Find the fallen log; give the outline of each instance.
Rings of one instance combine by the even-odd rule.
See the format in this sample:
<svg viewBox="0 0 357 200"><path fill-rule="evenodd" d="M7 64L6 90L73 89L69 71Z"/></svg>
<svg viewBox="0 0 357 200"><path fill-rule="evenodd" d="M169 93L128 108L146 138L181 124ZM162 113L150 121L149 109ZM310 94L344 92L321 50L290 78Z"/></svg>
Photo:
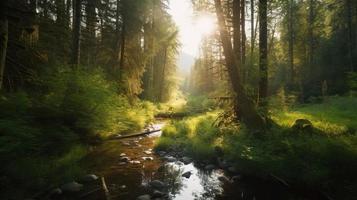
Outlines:
<svg viewBox="0 0 357 200"><path fill-rule="evenodd" d="M161 129L156 129L154 130L149 130L144 132L132 134L127 135L115 136L110 137L109 140L114 140L127 138L141 136L146 135L157 132L161 131Z"/></svg>

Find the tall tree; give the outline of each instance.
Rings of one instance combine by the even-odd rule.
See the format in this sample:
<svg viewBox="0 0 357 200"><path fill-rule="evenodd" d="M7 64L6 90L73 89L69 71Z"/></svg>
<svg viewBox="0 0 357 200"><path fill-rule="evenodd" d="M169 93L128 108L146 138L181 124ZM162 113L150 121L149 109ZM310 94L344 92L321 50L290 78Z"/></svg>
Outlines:
<svg viewBox="0 0 357 200"><path fill-rule="evenodd" d="M243 87L240 82L239 73L237 66L238 65L235 53L233 52L231 40L229 34L227 30L224 16L220 0L215 0L215 6L221 40L225 57L225 60L228 73L232 88L236 96L235 103L235 112L238 117L246 124L249 129L265 129L265 121L258 113L253 102L246 94Z"/></svg>
<svg viewBox="0 0 357 200"><path fill-rule="evenodd" d="M80 45L81 27L81 18L82 14L81 13L81 9L82 5L81 0L74 0L73 7L74 7L73 12L74 10L73 19L73 34L72 53L72 64L75 66L79 65L80 61Z"/></svg>
<svg viewBox="0 0 357 200"><path fill-rule="evenodd" d="M259 105L264 108L267 104L268 88L268 71L267 66L268 68L267 51L267 33L268 35L267 26L267 0L259 0L259 20L260 18L259 27L259 74L260 78L259 83Z"/></svg>
<svg viewBox="0 0 357 200"><path fill-rule="evenodd" d="M1 91L3 81L5 65L6 61L7 46L8 40L8 20L6 14L7 1L5 0L0 2L0 89Z"/></svg>

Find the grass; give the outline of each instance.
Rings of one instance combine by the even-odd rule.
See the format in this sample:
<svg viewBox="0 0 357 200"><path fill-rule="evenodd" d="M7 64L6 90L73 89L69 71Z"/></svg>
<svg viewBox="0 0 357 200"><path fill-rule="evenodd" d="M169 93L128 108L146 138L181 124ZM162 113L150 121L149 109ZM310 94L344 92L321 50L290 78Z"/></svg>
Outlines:
<svg viewBox="0 0 357 200"><path fill-rule="evenodd" d="M313 104L296 107L283 111L272 111L272 118L277 124L267 133L263 135L252 135L242 126L235 126L215 127L214 123L218 112L212 112L174 122L164 128L162 135L155 148L169 150L173 148L180 148L197 160L213 160L216 156L214 149L218 145L224 150L224 158L231 161L241 173L270 180L272 174L279 177L293 185L300 187L305 187L323 191L336 199L348 199L357 196L357 136L351 131L356 128L356 112L352 109L357 106L357 98L341 97L331 97L321 104ZM316 129L312 134L298 133L290 128L296 120L302 118L310 119Z"/></svg>
<svg viewBox="0 0 357 200"><path fill-rule="evenodd" d="M286 111L275 109L273 109L272 115L272 119L276 122L283 127L291 127L296 119L306 119L310 120L315 128L321 131L330 135L336 135L343 134L349 132L353 132L357 130L357 112L355 111L357 106L357 97L336 97L328 97L324 103L316 104L310 104L294 107Z"/></svg>

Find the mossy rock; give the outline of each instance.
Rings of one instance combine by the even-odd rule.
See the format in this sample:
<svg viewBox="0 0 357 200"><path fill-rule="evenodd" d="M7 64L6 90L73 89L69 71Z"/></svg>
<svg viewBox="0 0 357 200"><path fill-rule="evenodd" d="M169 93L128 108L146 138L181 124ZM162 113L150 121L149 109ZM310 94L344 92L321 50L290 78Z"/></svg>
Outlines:
<svg viewBox="0 0 357 200"><path fill-rule="evenodd" d="M311 131L313 130L313 126L311 122L309 120L305 119L297 119L294 124L293 123L292 129L296 130L307 131Z"/></svg>

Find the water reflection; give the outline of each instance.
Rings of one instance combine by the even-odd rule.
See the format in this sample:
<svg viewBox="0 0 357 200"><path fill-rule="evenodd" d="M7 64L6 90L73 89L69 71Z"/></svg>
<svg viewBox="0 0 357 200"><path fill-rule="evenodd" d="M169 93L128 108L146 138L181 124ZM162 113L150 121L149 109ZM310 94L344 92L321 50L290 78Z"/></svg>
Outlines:
<svg viewBox="0 0 357 200"><path fill-rule="evenodd" d="M146 137L130 138L122 140L107 142L96 149L88 158L86 165L90 167L89 171L98 175L105 177L111 193L112 199L133 200L139 196L145 194L153 194L153 188L148 184L154 180L159 180L168 185L161 190L168 194L168 198L174 200L235 200L276 199L318 199L316 198L300 198L283 188L263 182L255 182L250 179L233 183L230 181L220 181L218 177L227 176L222 170L217 170L207 171L198 169L192 164L185 165L181 162L166 163L156 154L147 155L146 151L151 151L154 145L155 139L161 135L161 132L157 132ZM129 162L124 164L119 162L121 153L125 153L132 161L140 161L140 163ZM188 178L182 177L182 174L189 171L192 175ZM157 124L154 128L160 128L164 124ZM151 156L152 160L144 160L145 157Z"/></svg>

